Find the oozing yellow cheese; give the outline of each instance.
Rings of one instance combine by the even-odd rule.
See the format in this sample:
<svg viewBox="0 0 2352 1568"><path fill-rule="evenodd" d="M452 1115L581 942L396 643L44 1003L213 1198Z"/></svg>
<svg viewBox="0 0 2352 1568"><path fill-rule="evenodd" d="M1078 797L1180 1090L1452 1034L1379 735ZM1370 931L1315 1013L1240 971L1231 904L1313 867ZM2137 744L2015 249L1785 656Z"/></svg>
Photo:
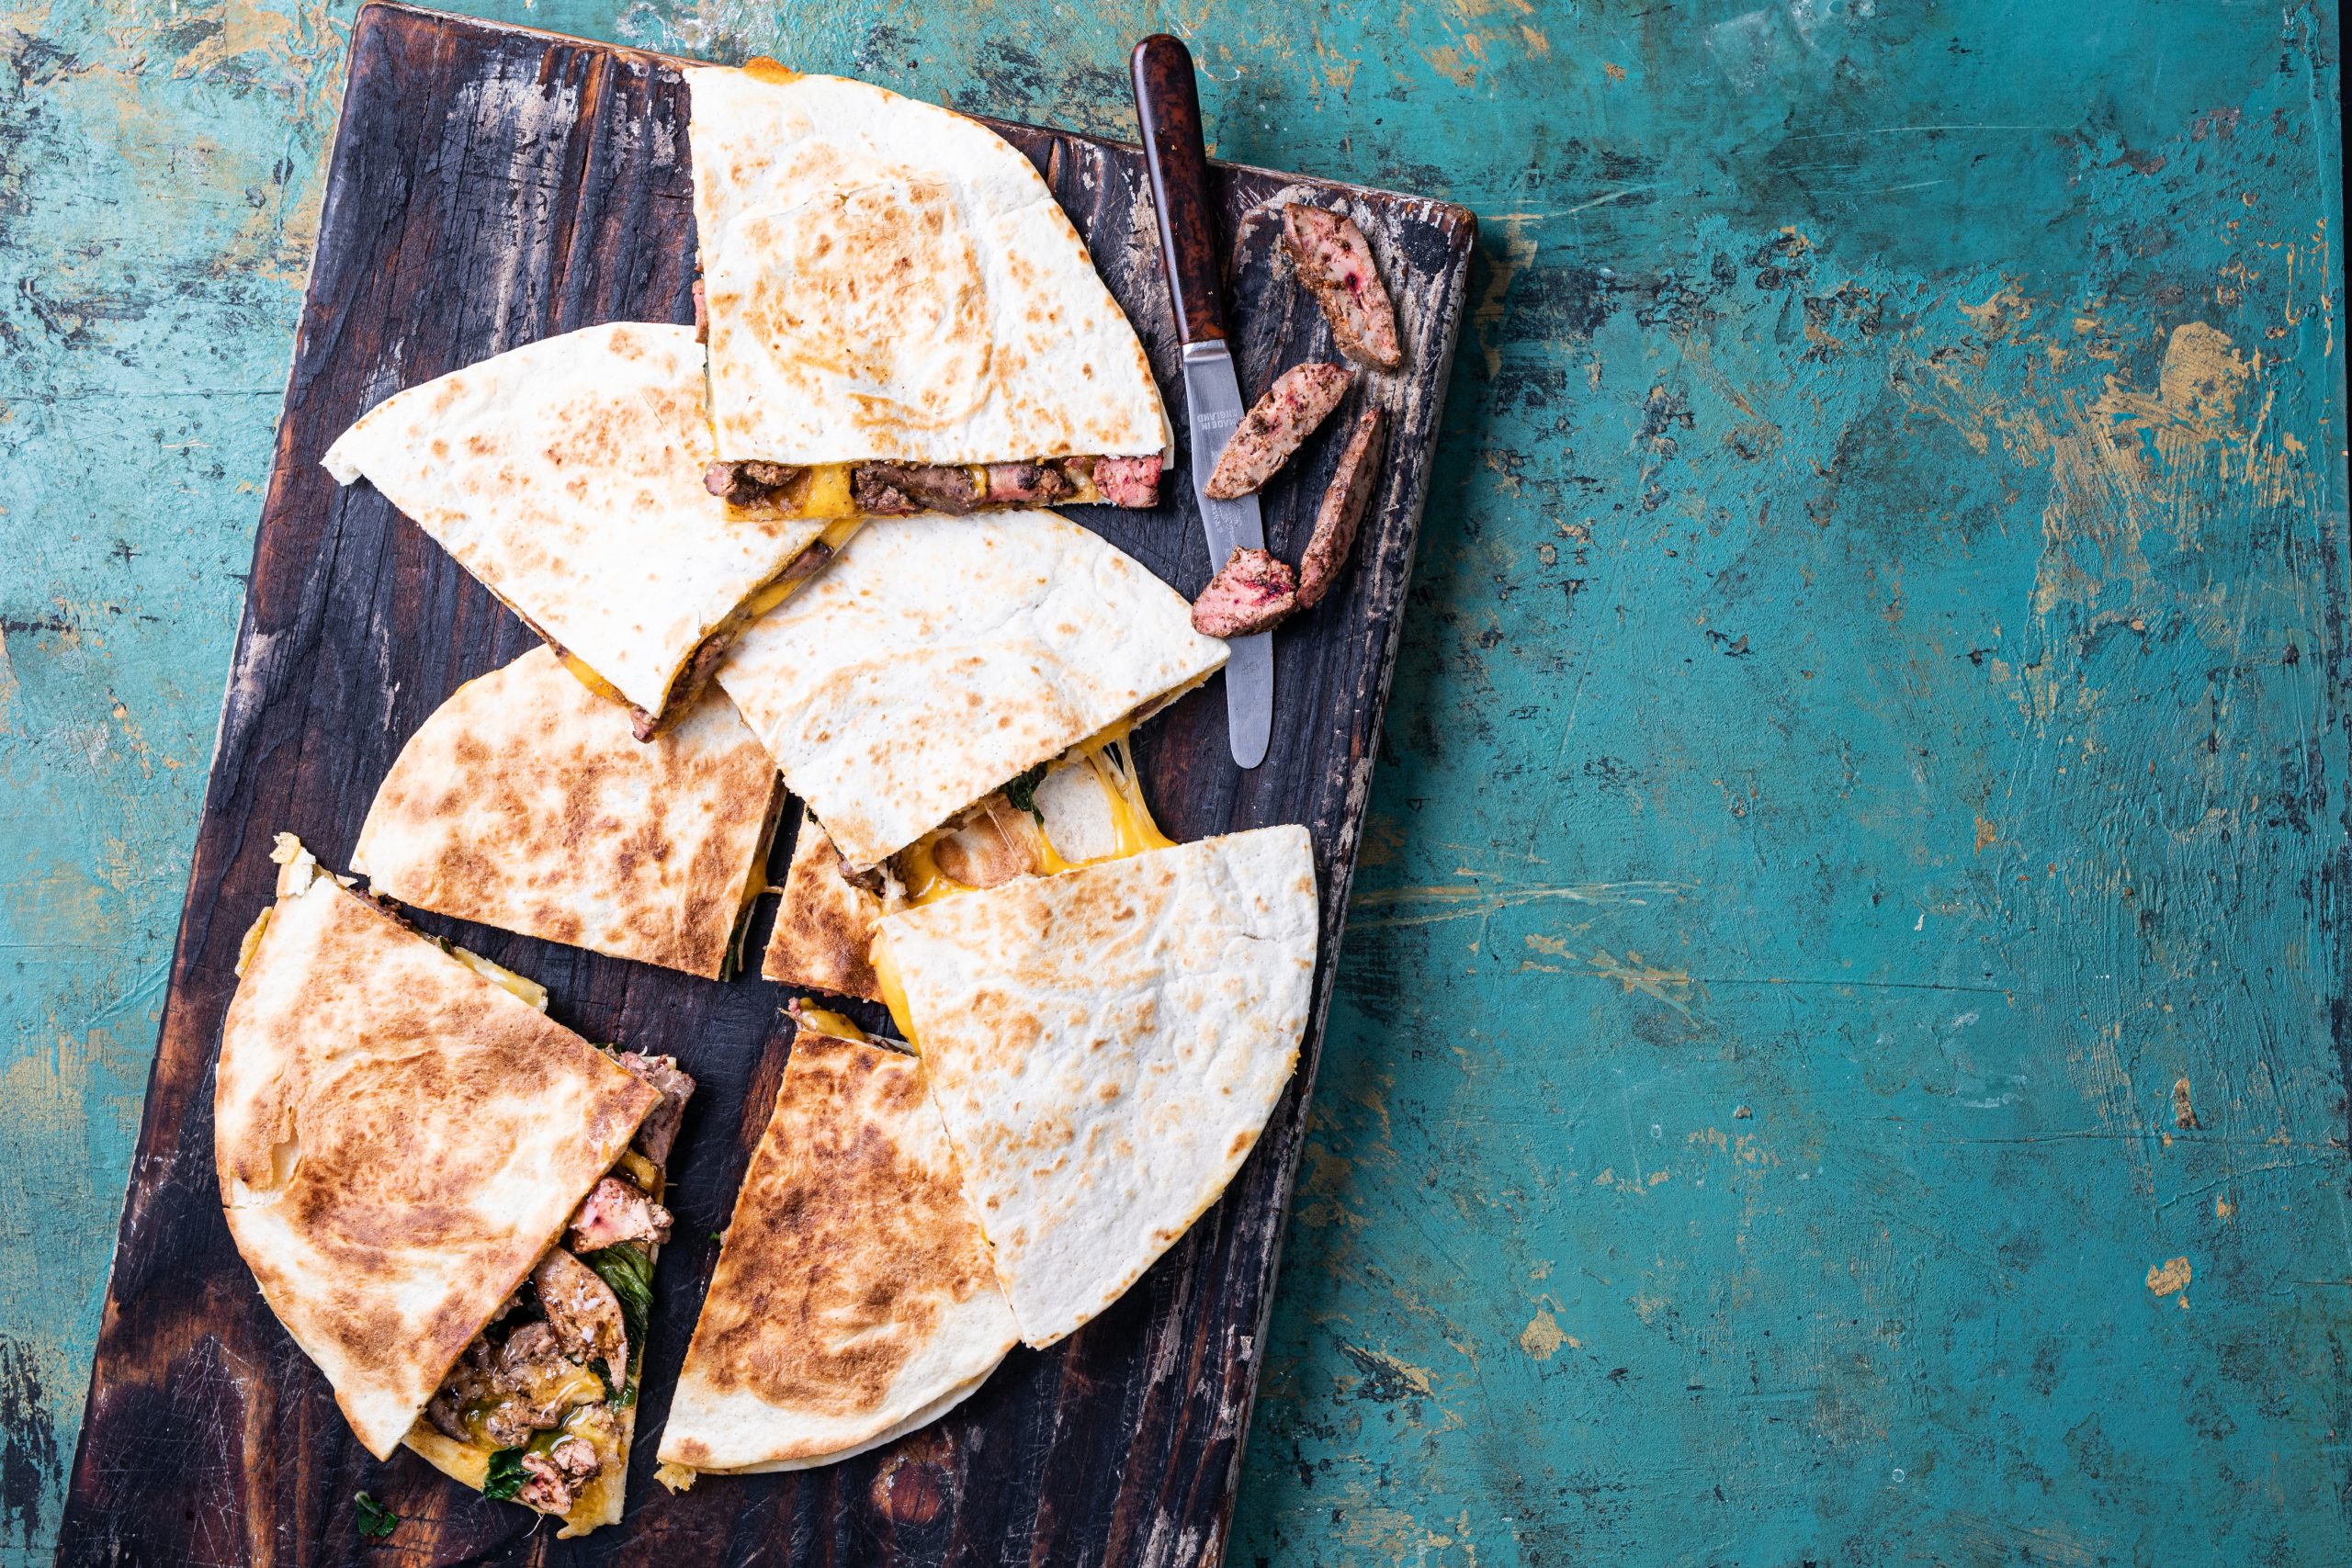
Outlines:
<svg viewBox="0 0 2352 1568"><path fill-rule="evenodd" d="M577 656L567 651L561 657L562 665L593 693L607 701L626 705L628 700L619 690L597 673Z"/></svg>
<svg viewBox="0 0 2352 1568"><path fill-rule="evenodd" d="M672 1461L663 1461L658 1465L653 1478L673 1494L688 1491L695 1483L700 1472L694 1468Z"/></svg>
<svg viewBox="0 0 2352 1568"><path fill-rule="evenodd" d="M1130 765L1124 768L1108 755L1112 745L1125 746L1135 720L1124 718L1071 749L1055 765L1083 761L1103 795L1114 829L1115 849L1105 854L1075 862L1063 856L1034 816L1019 818L1033 837L1033 858L1041 875L1050 876L1176 845L1156 825ZM977 890L947 875L937 865L934 848L952 829L942 829L925 836L892 859L892 868L906 888L909 906L921 906ZM905 992L882 938L877 935L868 949L881 997L899 1032L910 1046L921 1051Z"/></svg>
<svg viewBox="0 0 2352 1568"><path fill-rule="evenodd" d="M845 1041L865 1042L869 1038L861 1027L844 1014L815 1004L805 998L797 998L791 1010L792 1016L809 1032Z"/></svg>
<svg viewBox="0 0 2352 1568"><path fill-rule="evenodd" d="M794 71L769 58L759 56L746 61L742 68L745 74L777 85L787 85L799 79L803 73Z"/></svg>
<svg viewBox="0 0 2352 1568"><path fill-rule="evenodd" d="M450 955L475 972L544 1012L548 1005L548 995L545 988L535 982L466 949L453 945L447 949Z"/></svg>
<svg viewBox="0 0 2352 1568"><path fill-rule="evenodd" d="M902 983L888 951L887 942L878 933L870 946L869 955L883 1000L900 1033L910 1046L920 1055L921 1043L911 1021L910 1010Z"/></svg>
<svg viewBox="0 0 2352 1568"><path fill-rule="evenodd" d="M822 517L858 521L852 486L853 464L820 464L810 468L799 515L809 518ZM828 536L826 543L835 542Z"/></svg>
<svg viewBox="0 0 2352 1568"><path fill-rule="evenodd" d="M1086 865L1131 857L1152 850L1176 847L1158 828L1132 772L1111 760L1108 748L1125 744L1134 721L1126 717L1087 739L1055 761L1057 767L1082 761L1102 793L1114 829L1115 849L1103 855L1075 861L1065 858L1035 818L1023 817L1039 874L1055 875ZM955 829L947 828L929 833L895 857L892 866L907 890L907 903L917 907L975 890L944 873L936 863L935 847Z"/></svg>
<svg viewBox="0 0 2352 1568"><path fill-rule="evenodd" d="M239 953L234 968L235 975L241 978L245 973L253 955L259 946L271 917L272 908L265 906L242 940Z"/></svg>

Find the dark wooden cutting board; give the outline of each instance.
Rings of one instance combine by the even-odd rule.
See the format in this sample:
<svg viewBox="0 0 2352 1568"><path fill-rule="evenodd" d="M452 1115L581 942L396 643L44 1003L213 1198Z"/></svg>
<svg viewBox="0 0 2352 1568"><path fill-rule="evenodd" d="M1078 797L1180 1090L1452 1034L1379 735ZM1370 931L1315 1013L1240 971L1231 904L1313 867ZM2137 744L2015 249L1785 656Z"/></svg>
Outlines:
<svg viewBox="0 0 2352 1568"><path fill-rule="evenodd" d="M1228 1195L1111 1312L1047 1352L1018 1349L980 1392L933 1427L858 1459L797 1475L709 1480L674 1498L652 1482L654 1443L735 1190L789 1050L782 989L753 978L721 985L428 916L418 922L544 982L556 1018L593 1038L677 1053L701 1082L673 1168L676 1238L663 1255L627 1520L573 1543L518 1506L486 1503L405 1452L379 1465L354 1439L326 1384L266 1310L221 1220L212 1164L211 1070L241 936L272 895L271 835L288 829L340 867L397 749L458 685L521 654L530 635L449 558L367 486L339 490L318 457L351 420L391 392L547 335L613 319L689 321L694 239L684 84L672 59L379 3L358 14L345 99L119 1237L59 1551L61 1562L515 1562L1197 1563L1222 1552L1409 569L1475 237L1470 213L1439 202L1236 167L1212 171L1225 221L1245 393L1305 357L1337 357L1322 318L1280 257L1272 206L1295 194L1349 204L1372 239L1397 302L1408 365L1376 389L1394 419L1390 466L1350 573L1329 601L1281 630L1272 751L1248 774L1228 761L1218 682L1148 725L1136 742L1150 800L1178 839L1287 821L1312 829L1323 897L1322 954L1300 1071ZM1181 433L1181 380L1140 155L1134 148L1025 126L995 127L1042 168L1144 340ZM1189 596L1210 573L1182 451L1159 512L1072 511ZM1264 498L1271 547L1295 560L1339 447L1327 430ZM356 1534L352 1497L366 1489L403 1518L387 1548Z"/></svg>

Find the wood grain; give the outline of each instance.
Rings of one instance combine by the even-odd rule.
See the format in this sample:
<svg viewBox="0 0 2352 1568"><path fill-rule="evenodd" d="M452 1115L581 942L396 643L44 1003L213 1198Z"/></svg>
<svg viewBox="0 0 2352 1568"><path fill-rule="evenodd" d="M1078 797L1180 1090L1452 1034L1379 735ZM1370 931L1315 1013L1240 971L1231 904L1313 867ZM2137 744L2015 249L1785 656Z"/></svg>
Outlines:
<svg viewBox="0 0 2352 1568"><path fill-rule="evenodd" d="M723 986L428 916L419 922L543 981L559 1019L594 1038L676 1051L702 1082L673 1165L677 1238L662 1258L629 1514L623 1526L561 1545L524 1509L482 1502L405 1453L379 1465L353 1439L324 1382L266 1312L221 1222L211 1164L210 1070L241 934L271 896L270 835L288 829L339 865L398 747L455 687L529 646L519 622L368 487L336 488L317 460L335 434L387 394L539 337L611 319L689 321L693 243L684 84L674 61L379 4L355 24L349 83L119 1237L58 1559L63 1562L334 1563L374 1555L353 1529L352 1495L366 1488L403 1517L391 1549L411 1562L1205 1562L1221 1552L1420 510L1474 234L1469 214L1447 204L1216 165L1245 394L1303 357L1333 355L1327 327L1288 275L1265 213L1291 193L1345 202L1372 239L1396 297L1408 370L1376 384L1397 434L1356 564L1326 604L1284 629L1272 752L1247 775L1227 759L1221 691L1183 701L1139 737L1137 753L1164 826L1182 839L1284 820L1311 827L1326 910L1314 1017L1297 1077L1229 1195L1113 1311L1050 1352L1018 1351L979 1393L937 1426L883 1450L804 1475L711 1481L674 1499L651 1483L653 1444L731 1199L788 1048L780 988L752 978ZM1058 131L998 125L1046 174L1141 333L1181 431L1175 339L1137 152ZM1073 512L1189 594L1210 572L1187 484L1170 484L1159 513ZM1270 544L1295 556L1339 450L1327 432L1264 498Z"/></svg>

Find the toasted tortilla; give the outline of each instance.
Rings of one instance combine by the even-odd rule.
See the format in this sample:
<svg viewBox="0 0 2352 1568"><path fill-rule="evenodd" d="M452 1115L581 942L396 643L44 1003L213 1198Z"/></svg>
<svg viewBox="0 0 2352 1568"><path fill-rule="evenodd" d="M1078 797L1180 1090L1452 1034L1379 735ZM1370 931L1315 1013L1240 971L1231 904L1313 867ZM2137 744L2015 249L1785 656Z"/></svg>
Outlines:
<svg viewBox="0 0 2352 1568"><path fill-rule="evenodd" d="M421 908L709 977L720 976L750 895L763 885L765 850L781 797L778 777L763 747L725 699L712 691L648 744L634 740L626 715L571 678L550 649L541 647L454 693L411 738L379 788L353 854L352 869L369 877L373 890Z"/></svg>
<svg viewBox="0 0 2352 1568"><path fill-rule="evenodd" d="M886 1001L870 953L876 926L883 915L909 904L905 887L886 873L852 875L820 822L804 813L761 971L766 979L876 1002ZM1142 804L1138 786L1131 801L1104 784L1105 775L1081 750L1064 754L1033 786L1028 797L1043 837L1059 861L1074 865L1165 845ZM1120 815L1131 824L1123 833Z"/></svg>
<svg viewBox="0 0 2352 1568"><path fill-rule="evenodd" d="M1020 1337L958 1182L955 1160L915 1058L872 1043L826 1036L803 1024L761 1143L750 1163L676 1387L659 1453L669 1483L680 1481L671 1465L698 1472L753 1472L804 1468L848 1457L929 1421L978 1388Z"/></svg>
<svg viewBox="0 0 2352 1568"><path fill-rule="evenodd" d="M882 999L869 953L875 926L887 907L883 896L851 879L831 840L817 818L803 811L775 923L762 961L762 977L777 983L876 1001Z"/></svg>
<svg viewBox="0 0 2352 1568"><path fill-rule="evenodd" d="M1028 769L1203 681L1226 661L1227 644L1192 630L1189 604L1143 566L1090 531L1046 511L1011 511L973 518L915 517L871 520L826 570L743 635L716 677L852 868L872 867Z"/></svg>
<svg viewBox="0 0 2352 1568"><path fill-rule="evenodd" d="M714 449L705 409L703 349L688 327L619 322L583 329L514 350L395 394L363 416L330 447L323 463L341 483L367 479L548 641L571 654L652 726L696 694L689 665L706 640L731 637L764 590L775 588L828 525L823 519L789 519L733 510L703 487Z"/></svg>
<svg viewBox="0 0 2352 1568"><path fill-rule="evenodd" d="M660 1098L656 1091L521 998L330 877L290 835L280 835L277 899L253 945L223 1026L214 1103L216 1161L228 1226L272 1311L327 1378L361 1442L380 1460L397 1447L458 1358L524 1279Z"/></svg>
<svg viewBox="0 0 2352 1568"><path fill-rule="evenodd" d="M688 67L695 203L708 323L711 397L718 457L808 466L874 459L950 465L1081 455L1132 457L1163 453L1170 446L1167 419L1143 348L1047 185L1026 157L977 120L861 82L789 73L762 61L750 69Z"/></svg>
<svg viewBox="0 0 2352 1568"><path fill-rule="evenodd" d="M876 948L899 991L1001 1283L1026 1343L1042 1348L1069 1334L1115 1301L1217 1199L1250 1151L1295 1068L1309 1006L1319 923L1311 847L1306 829L1282 825L999 886L883 917Z"/></svg>

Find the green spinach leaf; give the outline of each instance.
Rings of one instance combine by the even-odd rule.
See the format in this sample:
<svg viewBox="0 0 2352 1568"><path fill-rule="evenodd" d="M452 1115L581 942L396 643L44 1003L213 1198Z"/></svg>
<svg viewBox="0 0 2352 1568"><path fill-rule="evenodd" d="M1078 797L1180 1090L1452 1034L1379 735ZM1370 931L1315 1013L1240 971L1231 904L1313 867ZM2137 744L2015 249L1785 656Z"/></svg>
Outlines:
<svg viewBox="0 0 2352 1568"><path fill-rule="evenodd" d="M400 1517L389 1508L378 1503L368 1492L362 1491L355 1495L355 1515L357 1532L366 1540L381 1540L390 1538L400 1521Z"/></svg>
<svg viewBox="0 0 2352 1568"><path fill-rule="evenodd" d="M597 1273L613 1291L620 1305L634 1360L641 1355L650 1312L652 1261L648 1252L637 1243L623 1243L582 1255L580 1258Z"/></svg>
<svg viewBox="0 0 2352 1568"><path fill-rule="evenodd" d="M1002 793L1015 808L1030 815L1042 825L1043 816L1035 800L1034 792L1047 772L1048 764L1041 763L1018 776L1004 786Z"/></svg>
<svg viewBox="0 0 2352 1568"><path fill-rule="evenodd" d="M512 1500L529 1478L521 1462L525 1450L520 1448L502 1448L492 1454L485 1481L481 1490L484 1497L492 1500Z"/></svg>

